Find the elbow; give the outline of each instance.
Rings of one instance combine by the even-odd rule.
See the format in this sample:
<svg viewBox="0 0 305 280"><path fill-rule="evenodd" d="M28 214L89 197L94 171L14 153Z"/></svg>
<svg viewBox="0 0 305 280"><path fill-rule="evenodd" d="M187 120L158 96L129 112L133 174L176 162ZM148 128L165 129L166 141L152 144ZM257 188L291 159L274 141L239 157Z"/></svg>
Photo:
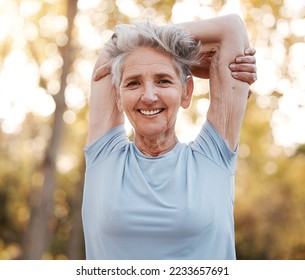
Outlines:
<svg viewBox="0 0 305 280"><path fill-rule="evenodd" d="M227 23L226 27L227 26L229 28L237 28L237 29L245 26L244 25L244 24L241 18L238 14L230 14L225 16L224 16Z"/></svg>
<svg viewBox="0 0 305 280"><path fill-rule="evenodd" d="M244 23L240 16L236 14L231 14L227 16L226 23L227 21L226 28L226 32L227 38L233 42L237 45L239 45L244 51L244 49L249 47L249 41L247 31Z"/></svg>

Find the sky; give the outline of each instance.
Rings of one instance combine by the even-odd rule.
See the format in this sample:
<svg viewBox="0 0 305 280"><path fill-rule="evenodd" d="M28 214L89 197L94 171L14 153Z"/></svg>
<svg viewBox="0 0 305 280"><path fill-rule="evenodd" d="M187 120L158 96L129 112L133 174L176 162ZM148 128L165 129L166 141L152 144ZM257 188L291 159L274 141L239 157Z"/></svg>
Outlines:
<svg viewBox="0 0 305 280"><path fill-rule="evenodd" d="M18 7L14 1L0 0L0 41L14 33L14 47L2 62L0 70L0 125L3 132L9 134L20 133L23 123L28 112L47 118L55 111L55 104L50 94L57 94L60 85L56 79L52 79L45 89L38 85L40 75L49 77L62 67L63 61L56 53L56 45L65 44L65 36L56 37L56 43L47 45L46 50L51 56L39 65L28 58L25 47L26 40L34 40L38 35L37 26L23 20L39 11L41 3L35 0L23 0ZM258 81L250 87L257 95L257 106L264 109L274 107L274 111L270 119L270 126L272 130L275 143L284 147L291 147L305 143L305 41L294 44L289 50L287 70L292 79L282 75L278 69L283 63L287 63L286 50L283 44L283 39L290 34L305 38L305 19L296 17L289 23L284 19L277 21L267 9L261 19L265 29L277 25L276 32L272 34L271 44L268 46L269 37L255 43L258 74ZM213 9L209 7L211 0L181 0L173 7L172 22L176 23L191 20L195 18L209 18L216 15ZM206 98L196 105L203 116L193 125L187 115L182 112L179 116L177 131L180 141L185 142L192 140L199 130L210 102ZM65 95L69 110L64 114L64 121L70 125L76 120L76 111L86 105L86 93L76 85L70 84ZM84 16L78 18L79 33L80 39L88 48L97 49L110 34L110 30L105 30L103 34L98 34L96 30L88 24ZM64 31L67 25L66 17L60 16L54 20L54 24L49 26L46 19L40 21L40 32L48 33ZM138 18L142 10L131 0L117 0L121 13L125 14L132 18ZM293 18L305 5L305 0L285 0L284 5L284 13ZM240 0L229 0L218 15L230 13L239 13L242 18ZM83 60L77 63L79 72L83 74L84 79L89 83L93 66L91 62ZM95 8L102 0L79 0L78 7L80 11L84 11ZM202 92L202 87L208 87L206 82L197 82L195 92ZM281 94L281 98L278 100L270 94L275 90ZM130 130L130 126L127 121L126 128ZM45 0L52 3L57 0Z"/></svg>

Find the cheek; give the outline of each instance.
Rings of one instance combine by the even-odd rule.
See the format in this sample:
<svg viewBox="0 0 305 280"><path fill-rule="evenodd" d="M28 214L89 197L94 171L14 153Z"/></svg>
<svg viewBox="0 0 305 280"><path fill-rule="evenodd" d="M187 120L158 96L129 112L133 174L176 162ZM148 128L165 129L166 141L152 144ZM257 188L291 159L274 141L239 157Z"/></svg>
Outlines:
<svg viewBox="0 0 305 280"><path fill-rule="evenodd" d="M118 101L119 108L121 108L121 110L126 112L133 110L134 107L137 101L135 94L125 93L127 92L121 92L119 96Z"/></svg>
<svg viewBox="0 0 305 280"><path fill-rule="evenodd" d="M181 105L182 97L182 93L178 91L174 91L169 95L168 96L168 104L171 104L171 108L172 106L174 110L178 110Z"/></svg>

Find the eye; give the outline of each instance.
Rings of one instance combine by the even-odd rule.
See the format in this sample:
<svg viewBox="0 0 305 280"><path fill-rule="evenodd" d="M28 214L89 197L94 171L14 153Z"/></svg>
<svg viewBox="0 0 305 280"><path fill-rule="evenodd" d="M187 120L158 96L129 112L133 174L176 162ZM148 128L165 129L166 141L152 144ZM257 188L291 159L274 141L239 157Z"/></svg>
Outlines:
<svg viewBox="0 0 305 280"><path fill-rule="evenodd" d="M158 82L158 84L162 85L171 84L171 81L168 79L160 79Z"/></svg>
<svg viewBox="0 0 305 280"><path fill-rule="evenodd" d="M133 81L131 81L127 83L126 87L134 87L140 85L140 82L135 80Z"/></svg>

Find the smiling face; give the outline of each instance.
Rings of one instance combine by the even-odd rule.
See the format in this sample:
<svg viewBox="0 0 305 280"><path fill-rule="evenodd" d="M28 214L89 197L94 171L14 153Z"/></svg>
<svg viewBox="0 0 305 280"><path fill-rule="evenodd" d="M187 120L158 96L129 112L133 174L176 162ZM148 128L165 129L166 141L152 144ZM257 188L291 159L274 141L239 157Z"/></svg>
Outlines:
<svg viewBox="0 0 305 280"><path fill-rule="evenodd" d="M175 135L174 129L178 111L180 106L186 108L190 105L193 87L193 82L191 78L187 80L187 85L183 85L177 70L175 67L171 57L165 54L156 51L150 48L138 48L126 57L123 67L121 83L117 95L119 109L125 113L135 130L136 140L142 137L150 139L169 138Z"/></svg>

